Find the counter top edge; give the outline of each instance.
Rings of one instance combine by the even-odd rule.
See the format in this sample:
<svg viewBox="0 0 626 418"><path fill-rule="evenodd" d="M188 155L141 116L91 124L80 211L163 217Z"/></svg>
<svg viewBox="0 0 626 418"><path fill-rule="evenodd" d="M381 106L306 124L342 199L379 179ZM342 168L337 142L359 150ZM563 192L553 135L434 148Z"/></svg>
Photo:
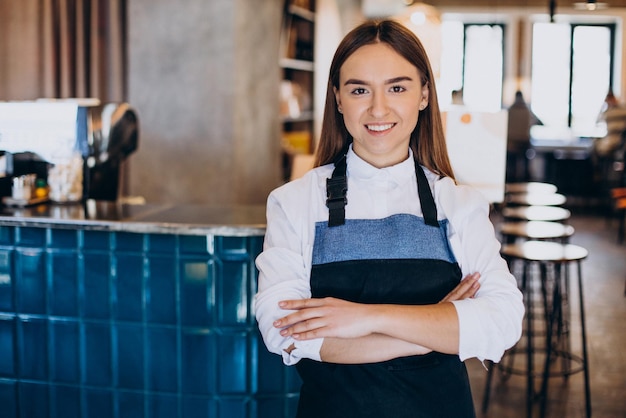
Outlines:
<svg viewBox="0 0 626 418"><path fill-rule="evenodd" d="M260 205L238 206L176 205L131 205L100 201L89 201L68 205L54 205L48 204L22 208L11 208L3 207L0 213L0 226L10 226L75 229L156 234L238 236L261 236L265 234L265 207Z"/></svg>

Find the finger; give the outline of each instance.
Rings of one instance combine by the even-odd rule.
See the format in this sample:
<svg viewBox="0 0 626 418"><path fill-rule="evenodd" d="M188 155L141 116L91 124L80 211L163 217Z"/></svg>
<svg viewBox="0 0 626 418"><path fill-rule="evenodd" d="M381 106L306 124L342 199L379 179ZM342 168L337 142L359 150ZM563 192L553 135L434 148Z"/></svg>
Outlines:
<svg viewBox="0 0 626 418"><path fill-rule="evenodd" d="M460 293L458 300L474 297L480 287L480 283L478 281L474 281L471 285L471 286L466 289L465 290L461 295Z"/></svg>
<svg viewBox="0 0 626 418"><path fill-rule="evenodd" d="M274 321L273 325L277 328L289 327L294 325L323 315L323 311L318 308L303 308L296 311Z"/></svg>
<svg viewBox="0 0 626 418"><path fill-rule="evenodd" d="M281 309L290 310L295 310L314 307L322 306L324 303L324 299L314 298L310 298L308 299L302 299L286 300L280 301L278 305Z"/></svg>
<svg viewBox="0 0 626 418"><path fill-rule="evenodd" d="M444 297L441 302L447 302L469 298L474 296L478 290L480 286L478 279L481 276L477 273L468 276L461 281L449 294Z"/></svg>
<svg viewBox="0 0 626 418"><path fill-rule="evenodd" d="M442 301L446 302L448 301L457 300L463 296L471 287L473 282L472 279L467 279L463 281L448 294L446 296Z"/></svg>
<svg viewBox="0 0 626 418"><path fill-rule="evenodd" d="M304 334L304 336L310 336L304 338L315 338L315 336L319 334L319 331L326 327L326 323L322 319L318 318L314 318L306 320L280 330L280 334L284 337L288 337L290 336L296 339L300 339Z"/></svg>
<svg viewBox="0 0 626 418"><path fill-rule="evenodd" d="M303 321L307 319L301 312L302 311L297 311L296 313L290 314L278 319L273 322L273 326L277 328L283 328L288 327Z"/></svg>

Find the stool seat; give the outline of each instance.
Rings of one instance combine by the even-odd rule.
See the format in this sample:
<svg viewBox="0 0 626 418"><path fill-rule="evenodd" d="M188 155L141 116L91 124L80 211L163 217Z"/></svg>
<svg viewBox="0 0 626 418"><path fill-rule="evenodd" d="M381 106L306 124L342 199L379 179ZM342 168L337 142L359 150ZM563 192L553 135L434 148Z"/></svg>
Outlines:
<svg viewBox="0 0 626 418"><path fill-rule="evenodd" d="M504 236L510 236L530 239L531 240L565 239L567 239L573 235L575 231L574 227L562 223L543 221L520 221L516 222L506 222L500 225L500 233Z"/></svg>
<svg viewBox="0 0 626 418"><path fill-rule="evenodd" d="M557 193L514 193L506 196L505 200L507 204L534 206L558 206L562 205L566 202L566 198L564 195Z"/></svg>
<svg viewBox="0 0 626 418"><path fill-rule="evenodd" d="M527 241L520 244L504 244L501 249L501 254L507 257L512 257L529 261L541 261L561 263L583 260L588 256L588 250L580 246L572 244L562 244L553 242L537 241Z"/></svg>
<svg viewBox="0 0 626 418"><path fill-rule="evenodd" d="M564 221L570 218L571 214L569 210L556 206L522 206L518 207L505 207L502 211L502 215L506 221L514 219L532 221Z"/></svg>
<svg viewBox="0 0 626 418"><path fill-rule="evenodd" d="M549 194L557 192L557 187L554 185L549 183L535 182L522 182L520 183L509 183L505 184L505 193L545 193Z"/></svg>

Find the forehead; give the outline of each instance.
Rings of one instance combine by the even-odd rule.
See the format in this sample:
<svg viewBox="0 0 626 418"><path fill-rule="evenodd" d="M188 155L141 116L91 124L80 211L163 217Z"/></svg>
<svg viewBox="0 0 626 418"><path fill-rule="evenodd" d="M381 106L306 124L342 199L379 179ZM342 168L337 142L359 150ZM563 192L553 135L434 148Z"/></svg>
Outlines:
<svg viewBox="0 0 626 418"><path fill-rule="evenodd" d="M366 81L370 80L387 79L396 78L402 76L406 76L418 81L420 80L419 73L416 67L386 43L376 43L362 46L346 59L340 70L340 79L344 80L353 78Z"/></svg>

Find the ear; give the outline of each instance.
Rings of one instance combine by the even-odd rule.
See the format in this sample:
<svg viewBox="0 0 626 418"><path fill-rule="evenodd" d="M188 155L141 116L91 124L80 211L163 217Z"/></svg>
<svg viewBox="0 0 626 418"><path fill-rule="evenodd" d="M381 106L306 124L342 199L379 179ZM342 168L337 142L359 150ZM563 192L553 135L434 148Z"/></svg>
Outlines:
<svg viewBox="0 0 626 418"><path fill-rule="evenodd" d="M420 110L424 109L428 106L429 102L429 90L428 83L424 83L422 87L422 93L421 91L422 98L421 98L419 106Z"/></svg>
<svg viewBox="0 0 626 418"><path fill-rule="evenodd" d="M341 99L340 97L339 90L335 87L333 87L333 90L335 97L338 111L341 113L342 111Z"/></svg>

